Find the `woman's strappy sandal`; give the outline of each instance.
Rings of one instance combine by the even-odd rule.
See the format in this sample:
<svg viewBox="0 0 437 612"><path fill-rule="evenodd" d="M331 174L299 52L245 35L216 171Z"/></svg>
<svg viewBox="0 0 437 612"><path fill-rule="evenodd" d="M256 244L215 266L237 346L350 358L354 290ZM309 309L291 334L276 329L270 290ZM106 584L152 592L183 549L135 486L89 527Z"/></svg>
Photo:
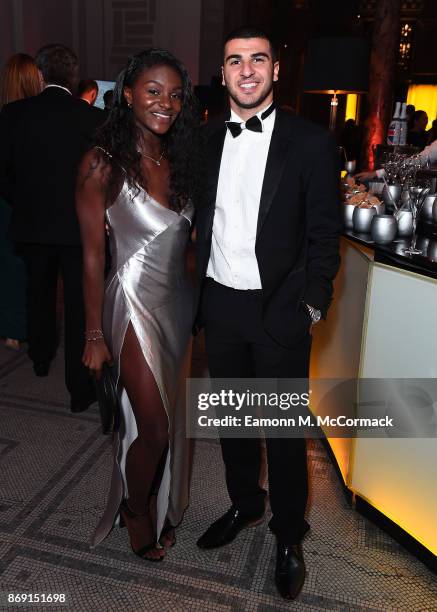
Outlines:
<svg viewBox="0 0 437 612"><path fill-rule="evenodd" d="M151 544L135 549L132 544L132 538L130 538L131 548L135 555L147 561L154 562L160 562L164 559L165 549L161 543L162 548L155 544ZM120 527L126 526L129 533L134 532L136 528L133 521L142 517L147 517L148 513L141 515L133 513L124 499L120 507ZM154 557L148 556L151 551L159 552L159 556Z"/></svg>

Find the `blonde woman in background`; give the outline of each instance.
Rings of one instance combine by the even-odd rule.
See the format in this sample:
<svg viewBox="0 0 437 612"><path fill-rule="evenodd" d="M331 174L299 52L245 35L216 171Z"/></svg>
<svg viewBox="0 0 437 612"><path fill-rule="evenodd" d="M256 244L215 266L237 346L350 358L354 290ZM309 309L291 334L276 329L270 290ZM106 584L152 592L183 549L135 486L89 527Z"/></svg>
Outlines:
<svg viewBox="0 0 437 612"><path fill-rule="evenodd" d="M4 340L6 346L15 350L20 349L20 342L26 339L26 328L25 269L23 261L16 255L14 245L8 238L8 231L14 194L6 194L6 201L0 198L0 268L2 275L4 289L1 293L0 302L0 335ZM37 95L42 91L42 81L40 73L33 58L25 54L19 53L12 56L8 61L4 69L2 77L0 106L25 98ZM4 164L2 150L0 145L0 164ZM0 121L4 120L0 113Z"/></svg>
<svg viewBox="0 0 437 612"><path fill-rule="evenodd" d="M18 53L10 57L5 67L2 80L1 97L1 106L17 100L37 95L42 91L42 77L32 57L26 54Z"/></svg>

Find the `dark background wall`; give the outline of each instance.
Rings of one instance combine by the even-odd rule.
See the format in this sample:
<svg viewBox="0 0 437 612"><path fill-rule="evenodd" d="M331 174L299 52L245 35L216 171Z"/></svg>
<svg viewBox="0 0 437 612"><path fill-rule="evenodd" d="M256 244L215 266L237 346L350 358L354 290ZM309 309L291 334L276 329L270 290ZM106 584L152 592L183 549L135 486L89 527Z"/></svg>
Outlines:
<svg viewBox="0 0 437 612"><path fill-rule="evenodd" d="M176 0L0 0L0 61L2 65L13 52L27 52L33 56L40 46L53 42L61 42L71 47L79 54L83 77L114 80L129 55L150 46L162 46L176 54L186 65L196 84L199 78L200 29L202 0L185 0L180 2Z"/></svg>
<svg viewBox="0 0 437 612"><path fill-rule="evenodd" d="M360 35L371 38L376 0L0 0L0 61L2 65L13 52L22 51L34 54L41 45L51 42L62 42L74 48L80 56L83 77L98 78L113 80L130 54L151 45L162 46L175 53L187 66L195 84L209 85L214 77L219 77L222 55L222 42L224 34L245 23L259 26L271 33L279 45L281 68L276 94L280 103L291 107L301 114L327 125L329 113L329 100L327 96L302 93L302 79L306 46L309 38L322 35ZM404 66L398 70L394 99L404 98L409 82L437 83L437 0L401 0L401 21L412 25L410 56ZM340 130L346 100L341 96L338 117ZM219 84L216 98L224 98ZM365 96L363 96L362 117L365 113Z"/></svg>

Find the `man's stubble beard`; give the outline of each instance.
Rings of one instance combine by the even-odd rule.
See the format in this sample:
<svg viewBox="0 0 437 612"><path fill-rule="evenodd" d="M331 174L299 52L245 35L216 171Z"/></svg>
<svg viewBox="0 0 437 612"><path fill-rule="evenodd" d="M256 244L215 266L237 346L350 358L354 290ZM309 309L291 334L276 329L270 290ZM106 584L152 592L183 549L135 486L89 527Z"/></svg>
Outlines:
<svg viewBox="0 0 437 612"><path fill-rule="evenodd" d="M244 104L232 93L228 87L227 88L228 94L230 98L234 101L237 106L245 110L255 108L261 105L264 101L271 93L273 90L273 80L270 86L267 91L262 93L256 101L250 103Z"/></svg>

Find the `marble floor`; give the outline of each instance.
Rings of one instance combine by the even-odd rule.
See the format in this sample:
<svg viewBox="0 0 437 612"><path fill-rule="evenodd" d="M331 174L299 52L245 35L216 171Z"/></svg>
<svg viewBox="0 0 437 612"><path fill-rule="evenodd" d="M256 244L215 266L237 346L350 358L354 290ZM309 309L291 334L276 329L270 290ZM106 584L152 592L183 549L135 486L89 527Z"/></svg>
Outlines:
<svg viewBox="0 0 437 612"><path fill-rule="evenodd" d="M434 575L383 532L349 507L333 467L322 446L317 441L310 444L311 502L308 515L312 527L304 542L308 576L303 590L297 601L288 603L277 596L272 580L274 561L274 540L265 523L244 532L229 546L216 551L205 552L196 548L195 541L212 520L228 507L219 446L215 441L198 441L195 446L190 506L177 533L178 542L160 565L141 561L130 552L126 530L114 529L102 545L91 551L88 541L105 503L110 472L110 440L101 435L96 405L82 414L71 414L63 381L62 348L47 378L36 378L25 352L15 353L0 346L0 611L16 608L7 602L7 593L65 594L66 603L62 605L45 603L20 606L23 610L119 611L228 611L267 612L275 610L320 611L383 611L428 612L437 611L437 581ZM202 366L201 345L196 345L194 365L198 372Z"/></svg>

